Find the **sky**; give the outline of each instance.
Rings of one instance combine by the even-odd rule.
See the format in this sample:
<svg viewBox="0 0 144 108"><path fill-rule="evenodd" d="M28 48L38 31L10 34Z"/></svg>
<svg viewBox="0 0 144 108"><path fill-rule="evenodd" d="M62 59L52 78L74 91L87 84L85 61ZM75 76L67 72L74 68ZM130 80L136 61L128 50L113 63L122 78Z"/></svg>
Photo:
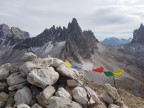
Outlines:
<svg viewBox="0 0 144 108"><path fill-rule="evenodd" d="M0 24L6 24L10 26L11 27L18 27L23 30L29 32L32 37L37 35L41 33L45 28L49 28L54 25L57 26L66 26L67 28L68 23L71 22L72 18L76 18L82 30L92 30L97 38L101 40L108 37L128 38L133 37L133 31L139 27L141 23L144 23L144 4L143 0L0 0Z"/></svg>

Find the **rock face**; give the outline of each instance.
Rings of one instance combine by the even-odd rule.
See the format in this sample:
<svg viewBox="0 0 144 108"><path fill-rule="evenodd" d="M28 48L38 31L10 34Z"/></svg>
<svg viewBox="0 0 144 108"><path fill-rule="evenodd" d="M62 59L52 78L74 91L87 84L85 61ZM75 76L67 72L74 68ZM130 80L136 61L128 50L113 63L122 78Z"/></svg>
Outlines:
<svg viewBox="0 0 144 108"><path fill-rule="evenodd" d="M55 88L53 86L49 86L47 87L43 90L44 91L40 93L37 97L37 99L40 105L44 107L45 106L48 104L48 101L51 96L55 93Z"/></svg>
<svg viewBox="0 0 144 108"><path fill-rule="evenodd" d="M54 96L53 98L52 96L48 102L48 106L47 104L46 108L82 108L79 104L70 100L65 99L61 97L56 97Z"/></svg>
<svg viewBox="0 0 144 108"><path fill-rule="evenodd" d="M17 105L23 103L28 104L29 105L32 99L32 97L30 89L28 87L24 87L24 88L18 90L15 94L14 99Z"/></svg>
<svg viewBox="0 0 144 108"><path fill-rule="evenodd" d="M35 69L30 72L27 77L28 82L34 85L36 85L42 88L44 88L49 85L53 85L58 80L59 76L59 74L53 69L55 68L49 67L45 68L47 69Z"/></svg>
<svg viewBox="0 0 144 108"><path fill-rule="evenodd" d="M6 24L2 24L1 26L0 24L0 39L2 39L2 40L1 44L5 45L10 44L8 45L12 45L19 42L24 39L28 38L29 37L29 33L21 30L19 28L15 27L11 27L11 28L7 25Z"/></svg>
<svg viewBox="0 0 144 108"><path fill-rule="evenodd" d="M139 28L139 29L134 30L133 35L133 37L132 42L135 43L140 43L144 44L144 27L142 23Z"/></svg>

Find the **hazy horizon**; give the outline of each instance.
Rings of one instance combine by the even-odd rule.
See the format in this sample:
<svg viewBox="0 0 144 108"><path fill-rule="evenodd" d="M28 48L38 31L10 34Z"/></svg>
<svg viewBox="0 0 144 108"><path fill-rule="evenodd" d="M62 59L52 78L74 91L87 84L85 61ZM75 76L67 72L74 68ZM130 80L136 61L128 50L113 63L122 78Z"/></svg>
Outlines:
<svg viewBox="0 0 144 108"><path fill-rule="evenodd" d="M68 23L71 22L72 18L76 18L77 19L80 26L81 26L82 30L92 30L97 38L100 40L102 40L108 37L112 37L123 38L127 39L133 36L133 31L138 28L139 28L140 24L144 22L144 4L143 0L130 0L132 1L126 0L79 0L52 0L54 1L46 0L22 0L10 0L12 1L6 0L0 0L1 1L0 8L0 24L4 23L10 26L18 27L21 29L29 32L31 36L35 36L41 33L45 28L49 28L54 25L57 26L67 26Z"/></svg>

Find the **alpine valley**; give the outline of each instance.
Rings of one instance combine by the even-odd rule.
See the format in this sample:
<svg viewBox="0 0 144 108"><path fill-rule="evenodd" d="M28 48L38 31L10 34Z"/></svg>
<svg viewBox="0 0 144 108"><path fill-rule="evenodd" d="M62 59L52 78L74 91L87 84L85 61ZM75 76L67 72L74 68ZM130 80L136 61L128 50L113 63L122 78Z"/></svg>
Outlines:
<svg viewBox="0 0 144 108"><path fill-rule="evenodd" d="M16 27L10 27L5 24L0 25L0 63L1 65L9 63L16 65L21 65L22 63L19 59L24 56L25 53L27 53L27 49L33 51L35 55L39 58L53 57L60 59L64 61L68 60L73 64L83 69L80 70L83 71L85 79L91 84L91 86L96 88L98 93L101 93L101 88L102 90L104 84L108 83L114 86L113 79L107 77L102 73L91 72L92 68L100 67L101 66L108 70L114 71L120 69L127 64L129 64L125 69L123 74L117 77L115 77L115 81L117 88L121 94L124 102L129 108L144 108L144 104L143 100L144 96L144 27L142 23L139 28L134 31L133 35L133 39L128 43L124 45L116 46L110 46L102 43L96 38L91 30L86 30L82 31L82 30L75 18L73 17L72 22L68 23L68 27L57 27L53 26L48 29L46 28L43 32L38 35L34 37L30 37L30 34ZM110 108L128 108L126 107L107 107ZM94 107L97 108L108 108L106 107ZM24 45L31 46L28 48ZM46 108L52 108L51 106ZM60 108L59 106L55 108ZM35 108L37 107L32 107ZM72 108L74 107L69 107Z"/></svg>

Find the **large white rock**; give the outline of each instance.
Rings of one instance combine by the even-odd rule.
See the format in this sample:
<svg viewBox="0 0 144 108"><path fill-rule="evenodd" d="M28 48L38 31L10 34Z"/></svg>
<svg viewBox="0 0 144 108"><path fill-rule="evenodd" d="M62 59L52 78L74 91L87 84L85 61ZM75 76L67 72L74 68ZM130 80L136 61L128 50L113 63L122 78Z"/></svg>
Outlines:
<svg viewBox="0 0 144 108"><path fill-rule="evenodd" d="M43 108L37 104L35 104L30 108Z"/></svg>
<svg viewBox="0 0 144 108"><path fill-rule="evenodd" d="M67 99L72 99L72 98L69 92L62 87L61 87L59 88L58 89L58 90L55 94L56 96L61 97Z"/></svg>
<svg viewBox="0 0 144 108"><path fill-rule="evenodd" d="M50 98L48 102L48 106L47 104L46 108L82 108L79 104L75 102L68 99L67 99L60 97L58 97L54 96Z"/></svg>
<svg viewBox="0 0 144 108"><path fill-rule="evenodd" d="M46 105L47 105L49 99L55 92L55 88L53 86L49 86L47 87L36 97L40 105L43 107Z"/></svg>
<svg viewBox="0 0 144 108"><path fill-rule="evenodd" d="M19 67L20 72L22 76L27 76L31 71L37 67L36 64L35 64L31 62L25 62L24 64Z"/></svg>
<svg viewBox="0 0 144 108"><path fill-rule="evenodd" d="M5 67L1 66L0 69L0 80L2 80L6 79L9 75L9 69L8 71Z"/></svg>
<svg viewBox="0 0 144 108"><path fill-rule="evenodd" d="M0 92L0 101L7 101L9 97L9 95L4 92Z"/></svg>
<svg viewBox="0 0 144 108"><path fill-rule="evenodd" d="M111 104L107 107L110 108L120 108L120 107L114 104Z"/></svg>
<svg viewBox="0 0 144 108"><path fill-rule="evenodd" d="M101 102L99 98L98 97L98 96L94 90L87 86L85 86L86 89L90 94L92 98L95 102L95 103L100 104Z"/></svg>
<svg viewBox="0 0 144 108"><path fill-rule="evenodd" d="M0 67L4 67L3 68L10 71L12 69L12 65L9 63L5 63L7 64L4 64Z"/></svg>
<svg viewBox="0 0 144 108"><path fill-rule="evenodd" d="M26 104L20 104L16 106L18 107L16 108L31 108Z"/></svg>
<svg viewBox="0 0 144 108"><path fill-rule="evenodd" d="M107 103L109 104L113 104L113 100L107 93L103 93L102 95L102 99Z"/></svg>
<svg viewBox="0 0 144 108"><path fill-rule="evenodd" d="M79 72L76 70L69 67L64 64L61 65L56 69L58 73L59 72L61 75L71 78L78 78L79 76Z"/></svg>
<svg viewBox="0 0 144 108"><path fill-rule="evenodd" d="M60 66L61 64L65 64L62 60L55 58L53 58L53 64L52 62L51 66L56 68Z"/></svg>
<svg viewBox="0 0 144 108"><path fill-rule="evenodd" d="M7 79L7 82L9 86L11 86L23 83L27 81L26 78L24 78L21 74L17 73L13 73L15 74L11 74Z"/></svg>
<svg viewBox="0 0 144 108"><path fill-rule="evenodd" d="M52 85L56 83L59 77L59 74L53 69L55 68L49 67L48 67L44 69L35 69L31 71L27 77L28 82L39 87L44 88L49 85Z"/></svg>
<svg viewBox="0 0 144 108"><path fill-rule="evenodd" d="M29 105L32 99L32 95L30 89L27 87L22 87L24 88L20 89L15 93L14 98L16 105L24 103L24 104L28 104Z"/></svg>
<svg viewBox="0 0 144 108"><path fill-rule="evenodd" d="M73 97L75 101L81 104L86 105L88 101L87 96L87 94L84 88L77 86L79 87L75 87L72 91ZM90 101L91 103L95 103L93 99L91 97Z"/></svg>
<svg viewBox="0 0 144 108"><path fill-rule="evenodd" d="M23 57L20 58L20 60L25 61L32 61L36 60L37 56L31 52L27 52L29 53L25 53L23 56Z"/></svg>
<svg viewBox="0 0 144 108"><path fill-rule="evenodd" d="M120 97L116 89L116 88L113 87L109 84L105 84L105 86L104 86L106 90L106 93L109 94L110 97L115 101L119 99Z"/></svg>
<svg viewBox="0 0 144 108"><path fill-rule="evenodd" d="M37 65L38 68L46 68L52 65L53 63L53 58L52 57L48 57L46 58L39 58L33 62Z"/></svg>

